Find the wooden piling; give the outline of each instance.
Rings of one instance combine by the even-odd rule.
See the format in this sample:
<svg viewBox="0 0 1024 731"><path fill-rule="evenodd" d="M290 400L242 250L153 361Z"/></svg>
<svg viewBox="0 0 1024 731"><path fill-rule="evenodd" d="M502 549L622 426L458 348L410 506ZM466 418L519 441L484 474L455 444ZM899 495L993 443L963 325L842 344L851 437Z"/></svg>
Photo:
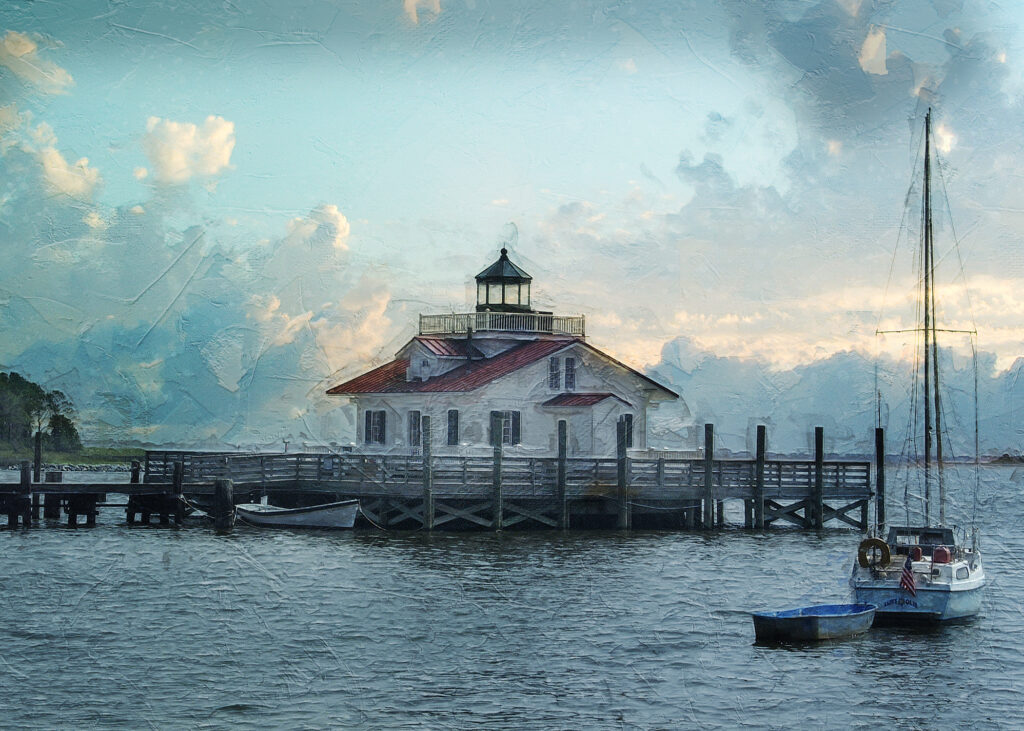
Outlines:
<svg viewBox="0 0 1024 731"><path fill-rule="evenodd" d="M212 516L216 532L228 532L232 529L235 519L235 508L233 498L233 482L229 479L216 479L214 485Z"/></svg>
<svg viewBox="0 0 1024 731"><path fill-rule="evenodd" d="M708 529L712 527L714 519L713 485L714 457L714 425L709 423L705 425L705 436L704 443L705 447L704 462L703 528Z"/></svg>
<svg viewBox="0 0 1024 731"><path fill-rule="evenodd" d="M492 413L491 424L491 433L493 449L492 486L492 525L495 531L501 531L503 527L502 465L502 436L503 428L501 416Z"/></svg>
<svg viewBox="0 0 1024 731"><path fill-rule="evenodd" d="M814 485L812 497L813 504L812 517L812 523L811 527L819 529L823 528L823 458L824 454L823 443L823 427L815 427L815 450Z"/></svg>
<svg viewBox="0 0 1024 731"><path fill-rule="evenodd" d="M59 495L47 494L43 496L43 517L47 519L52 519L56 520L60 518L61 498ZM45 482L51 484L58 483L62 483L62 471L47 471L45 474Z"/></svg>
<svg viewBox="0 0 1024 731"><path fill-rule="evenodd" d="M876 517L877 529L881 535L886 522L885 501L885 451L884 428L878 427L875 432L876 506Z"/></svg>
<svg viewBox="0 0 1024 731"><path fill-rule="evenodd" d="M141 466L139 461L135 460L131 461L130 482L132 484L138 484L140 481L140 476Z"/></svg>
<svg viewBox="0 0 1024 731"><path fill-rule="evenodd" d="M620 417L617 422L616 447L618 513L617 524L618 529L629 529L631 525L631 516L630 503L628 497L628 471L627 442L627 425L624 417Z"/></svg>
<svg viewBox="0 0 1024 731"><path fill-rule="evenodd" d="M35 433L34 442L33 478L33 481L37 483L41 481L42 449L42 435L41 430Z"/></svg>
<svg viewBox="0 0 1024 731"><path fill-rule="evenodd" d="M421 431L423 458L423 492L422 525L425 530L432 531L434 527L435 510L433 492L433 469L431 423L429 415L422 415L421 420Z"/></svg>
<svg viewBox="0 0 1024 731"><path fill-rule="evenodd" d="M755 487L753 511L754 527L759 530L765 528L764 513L764 482L766 447L766 425L757 425L757 431L755 473Z"/></svg>
<svg viewBox="0 0 1024 731"><path fill-rule="evenodd" d="M561 418L558 422L557 431L558 444L556 474L556 498L558 505L558 527L564 529L569 528L569 520L568 503L566 497L567 451L567 421Z"/></svg>

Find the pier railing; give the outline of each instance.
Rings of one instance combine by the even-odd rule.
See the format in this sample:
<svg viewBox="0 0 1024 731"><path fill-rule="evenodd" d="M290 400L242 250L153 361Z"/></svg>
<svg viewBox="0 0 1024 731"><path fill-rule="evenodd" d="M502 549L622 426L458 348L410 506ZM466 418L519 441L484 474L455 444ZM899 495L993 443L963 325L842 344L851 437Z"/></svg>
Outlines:
<svg viewBox="0 0 1024 731"><path fill-rule="evenodd" d="M414 456L339 454L233 454L172 451L147 451L145 482L166 482L172 478L175 461L182 463L185 484L225 478L250 487L273 487L275 483L301 483L312 490L335 491L351 495L410 495L424 491L424 457ZM706 462L701 459L627 459L625 479L633 498L667 499L700 497L705 487ZM493 490L494 462L490 457L432 456L430 464L433 493L455 497L487 496ZM501 484L505 496L553 497L557 489L557 457L505 457L501 461ZM765 497L782 500L803 500L816 485L816 463L812 460L765 460L763 486ZM565 493L575 498L613 495L618 483L618 460L567 458L566 463ZM832 461L822 463L822 497L836 499L858 499L870 494L870 462ZM712 460L712 482L717 498L749 498L756 486L756 460Z"/></svg>
<svg viewBox="0 0 1024 731"><path fill-rule="evenodd" d="M419 335L452 335L465 334L470 328L475 332L493 331L568 335L581 337L585 336L585 316L561 316L545 313L474 312L431 315L419 315Z"/></svg>

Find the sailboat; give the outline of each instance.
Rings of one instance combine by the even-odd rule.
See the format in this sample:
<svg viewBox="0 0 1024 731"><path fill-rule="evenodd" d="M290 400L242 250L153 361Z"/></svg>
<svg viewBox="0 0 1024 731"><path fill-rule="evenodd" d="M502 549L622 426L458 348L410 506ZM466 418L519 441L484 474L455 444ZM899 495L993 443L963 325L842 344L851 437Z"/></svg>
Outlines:
<svg viewBox="0 0 1024 731"><path fill-rule="evenodd" d="M986 579L981 556L973 536L969 546L957 542L953 529L945 526L945 488L943 480L942 432L936 321L934 277L935 269L932 227L931 179L931 109L925 117L925 142L921 261L923 277L921 310L923 315L922 327L914 329L923 334L923 368L924 454L923 467L925 491L924 526L891 526L885 539L870 537L861 542L851 578L855 602L876 605L875 623L929 623L968 619L979 614ZM930 511L932 481L938 482L939 520L933 526Z"/></svg>

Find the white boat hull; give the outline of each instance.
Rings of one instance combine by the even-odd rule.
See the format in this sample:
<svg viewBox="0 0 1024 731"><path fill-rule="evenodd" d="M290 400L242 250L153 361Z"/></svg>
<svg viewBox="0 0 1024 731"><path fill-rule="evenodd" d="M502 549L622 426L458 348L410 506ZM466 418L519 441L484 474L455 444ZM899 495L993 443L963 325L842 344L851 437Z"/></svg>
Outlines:
<svg viewBox="0 0 1024 731"><path fill-rule="evenodd" d="M259 504L241 504L236 506L236 515L240 520L253 525L271 527L338 529L348 529L353 527L359 507L358 500L348 501L291 509Z"/></svg>
<svg viewBox="0 0 1024 731"><path fill-rule="evenodd" d="M873 604L878 607L876 614L876 621L927 622L937 622L966 619L980 614L983 591L982 585L969 590L953 591L948 588L935 588L919 587L915 596L897 586L875 586L864 584L855 586L854 595L856 602Z"/></svg>

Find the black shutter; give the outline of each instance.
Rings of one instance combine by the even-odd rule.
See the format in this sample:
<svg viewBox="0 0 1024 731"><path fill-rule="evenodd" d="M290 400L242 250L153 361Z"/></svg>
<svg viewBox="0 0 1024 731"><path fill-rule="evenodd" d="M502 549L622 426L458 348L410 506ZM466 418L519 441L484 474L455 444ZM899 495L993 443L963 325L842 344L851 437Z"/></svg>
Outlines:
<svg viewBox="0 0 1024 731"><path fill-rule="evenodd" d="M448 411L448 431L447 444L450 446L457 446L459 443L459 411L454 409Z"/></svg>
<svg viewBox="0 0 1024 731"><path fill-rule="evenodd" d="M364 427L364 443L367 444L371 443L372 436L373 412L369 410L365 410Z"/></svg>
<svg viewBox="0 0 1024 731"><path fill-rule="evenodd" d="M520 411L511 411L511 443L514 445L519 444L521 440L521 428Z"/></svg>
<svg viewBox="0 0 1024 731"><path fill-rule="evenodd" d="M379 443L386 444L386 410L381 410L377 412L379 416L380 422L380 438Z"/></svg>
<svg viewBox="0 0 1024 731"><path fill-rule="evenodd" d="M502 444L502 437L503 425L502 412L498 411L490 411L490 442L492 446L496 446Z"/></svg>

